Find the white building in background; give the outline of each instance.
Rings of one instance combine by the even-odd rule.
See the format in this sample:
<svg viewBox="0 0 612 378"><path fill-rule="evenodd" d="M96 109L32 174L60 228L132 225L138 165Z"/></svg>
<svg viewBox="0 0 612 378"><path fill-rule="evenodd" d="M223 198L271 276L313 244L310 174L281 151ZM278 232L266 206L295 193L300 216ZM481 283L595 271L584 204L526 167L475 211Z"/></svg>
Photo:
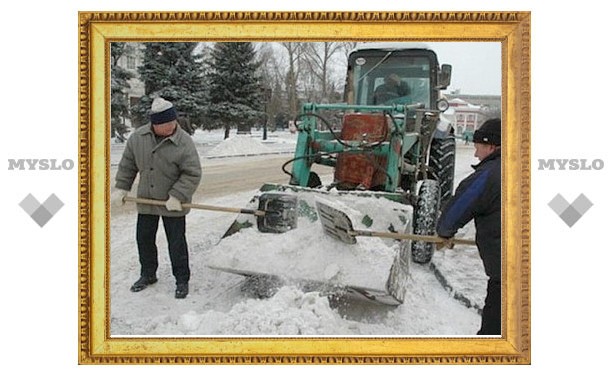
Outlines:
<svg viewBox="0 0 612 378"><path fill-rule="evenodd" d="M501 96L497 95L467 95L455 93L445 95L449 102L449 108L444 114L447 119L451 122L455 130L455 135L460 135L467 134L470 139L473 133L483 122L492 117L501 116Z"/></svg>
<svg viewBox="0 0 612 378"><path fill-rule="evenodd" d="M456 98L449 101L449 110L445 113L451 121L454 127L456 135L461 135L465 133L470 135L486 120L486 116L481 106L471 104L466 101L459 98Z"/></svg>

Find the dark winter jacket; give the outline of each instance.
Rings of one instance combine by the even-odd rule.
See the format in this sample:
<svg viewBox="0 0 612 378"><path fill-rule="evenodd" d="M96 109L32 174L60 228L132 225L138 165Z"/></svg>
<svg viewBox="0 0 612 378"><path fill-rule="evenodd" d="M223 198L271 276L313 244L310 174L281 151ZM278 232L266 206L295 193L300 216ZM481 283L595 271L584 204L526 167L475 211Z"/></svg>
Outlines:
<svg viewBox="0 0 612 378"><path fill-rule="evenodd" d="M200 182L202 172L199 157L194 142L188 134L178 126L174 134L158 142L149 124L134 131L128 140L119 165L116 177L116 188L129 191L138 173L139 179L137 197L161 200L167 200L171 195L184 203L190 202ZM185 208L181 211L169 211L163 206L144 205L138 204L138 213L143 214L150 214L166 216L183 216L190 211Z"/></svg>
<svg viewBox="0 0 612 378"><path fill-rule="evenodd" d="M455 194L446 205L438 221L437 228L438 235L444 237L453 237L458 229L467 224L470 220L474 219L476 230L476 241L480 255L483 261L486 274L492 279L501 279L501 150L498 149L474 166L475 172L462 181L458 187Z"/></svg>

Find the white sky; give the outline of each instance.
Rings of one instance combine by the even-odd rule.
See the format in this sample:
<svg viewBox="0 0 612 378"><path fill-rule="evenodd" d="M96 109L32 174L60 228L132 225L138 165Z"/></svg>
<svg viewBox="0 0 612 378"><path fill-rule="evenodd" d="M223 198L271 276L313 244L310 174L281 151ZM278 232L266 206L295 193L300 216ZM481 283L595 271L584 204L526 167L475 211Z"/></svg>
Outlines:
<svg viewBox="0 0 612 378"><path fill-rule="evenodd" d="M451 64L453 67L450 90L459 89L461 94L497 95L501 95L501 84L502 80L501 61L501 42L429 42L428 43L437 54L440 64Z"/></svg>

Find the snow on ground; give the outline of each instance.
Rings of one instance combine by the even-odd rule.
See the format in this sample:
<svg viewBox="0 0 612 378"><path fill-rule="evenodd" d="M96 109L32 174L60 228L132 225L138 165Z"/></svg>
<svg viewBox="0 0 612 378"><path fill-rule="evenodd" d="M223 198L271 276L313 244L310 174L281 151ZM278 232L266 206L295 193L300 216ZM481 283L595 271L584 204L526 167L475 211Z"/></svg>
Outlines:
<svg viewBox="0 0 612 378"><path fill-rule="evenodd" d="M238 135L235 130L232 130L228 139L224 140L224 134L223 130L205 130L197 129L192 137L197 148L198 148L203 165L206 159L211 158L234 157L273 154L293 153L298 135L285 130L281 130L274 132L268 131L264 140L262 131L254 129L251 134L242 134ZM111 144L111 166L116 166L119 162L125 144L112 139Z"/></svg>
<svg viewBox="0 0 612 378"><path fill-rule="evenodd" d="M240 156L247 156L272 154L293 153L295 149L297 134L293 134L287 131L272 132L268 131L264 140L262 130L253 130L251 134L236 134L233 130L228 139L223 140L223 135L218 130L208 131L197 130L193 136L196 145L210 146L215 145L209 150L205 150L203 156L207 158L214 158Z"/></svg>
<svg viewBox="0 0 612 378"><path fill-rule="evenodd" d="M135 241L135 206L128 203L122 211L111 212L110 283L110 330L113 337L140 335L173 336L179 335L200 336L284 336L422 336L474 335L481 325L477 309L482 306L487 283L476 248L459 246L452 251L436 251L431 267L412 264L405 302L396 308L352 299L330 300L319 292L305 292L290 282L269 299L256 299L243 289L245 280L242 276L223 272L208 267L214 256L226 251L231 255L238 250L263 264L280 268L278 263L265 256L268 246L245 242L231 245L220 239L235 218L235 214L194 210L187 216L187 234L190 251L191 280L189 297L180 301L174 298L174 284L163 228L158 232L159 268L157 274L159 281L142 292L132 293L129 288L139 275L138 256ZM194 138L202 156L209 157L217 151L238 151L245 155L262 151L260 135L251 136L252 142L245 142L246 135L223 142L222 131L197 131ZM296 135L284 131L269 139L264 146L275 153L293 151ZM469 165L474 163L473 147L458 143L457 182L471 172ZM256 188L251 191L231 194L205 202L225 206L244 207L257 192ZM314 244L311 238L301 242L278 241L294 253L302 249L315 253L319 245L345 247L338 244L321 243L323 235L318 235ZM376 238L358 238L358 244L363 248L382 242ZM119 162L122 144L112 144L111 161ZM461 237L473 237L473 223L461 230ZM363 266L363 278L371 275L371 267ZM442 285L436 274L444 279L446 287ZM242 148L232 150L232 142ZM240 158L227 159L240 164ZM387 206L381 199L380 208ZM328 268L326 274L333 276Z"/></svg>
<svg viewBox="0 0 612 378"><path fill-rule="evenodd" d="M256 154L261 154L272 153L271 149L266 146L259 141L254 139L249 135L235 135L221 142L208 153L208 157L230 156Z"/></svg>

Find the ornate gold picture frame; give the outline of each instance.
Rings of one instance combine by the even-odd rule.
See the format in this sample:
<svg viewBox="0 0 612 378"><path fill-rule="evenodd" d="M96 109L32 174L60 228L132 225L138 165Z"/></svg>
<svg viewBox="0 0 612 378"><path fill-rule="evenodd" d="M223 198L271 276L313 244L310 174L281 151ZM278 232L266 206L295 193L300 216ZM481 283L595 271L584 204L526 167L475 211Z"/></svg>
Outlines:
<svg viewBox="0 0 612 378"><path fill-rule="evenodd" d="M530 364L530 97L530 12L415 12L399 11L395 12L80 12L79 17L79 325L79 364L136 364L140 363L229 364ZM159 338L153 337L111 338L109 327L109 190L111 178L109 174L109 55L110 43L120 41L324 41L328 40L381 41L471 41L500 42L502 46L502 94L504 155L503 160L503 280L502 337L494 339L441 337L435 338L330 338L220 338Z"/></svg>

